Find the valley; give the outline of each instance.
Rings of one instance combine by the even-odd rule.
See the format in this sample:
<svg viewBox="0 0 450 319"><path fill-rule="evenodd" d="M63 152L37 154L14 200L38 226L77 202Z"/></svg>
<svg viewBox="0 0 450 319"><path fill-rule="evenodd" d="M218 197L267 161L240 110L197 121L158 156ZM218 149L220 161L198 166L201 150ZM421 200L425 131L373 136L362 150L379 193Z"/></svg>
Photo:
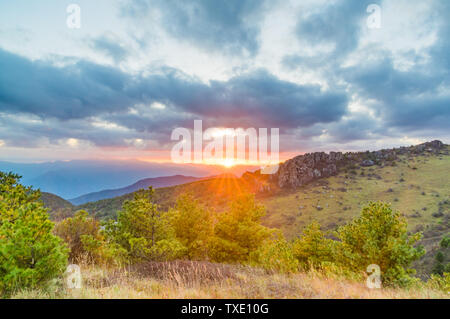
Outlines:
<svg viewBox="0 0 450 319"><path fill-rule="evenodd" d="M262 222L268 227L280 229L289 240L298 236L304 227L314 221L319 222L323 229L332 232L358 215L362 207L370 201L382 201L391 203L393 208L400 211L407 219L409 232L423 232L421 243L427 251L426 255L415 264L419 275L424 277L429 274L433 265L433 258L442 237L450 232L450 181L448 173L450 169L449 145L443 145L439 152L421 151L410 154L400 154L393 160L379 165L363 166L350 162L340 166L335 175L316 179L298 187L280 187L267 176L256 173L246 173L240 178L229 174L169 187L157 188L155 192L155 200L164 211L175 205L176 200L181 194L190 193L203 205L219 212L225 209L234 195L241 193L254 193L257 200L266 207L267 213ZM52 216L63 215L82 209L101 219L114 218L126 200L132 199L133 193L75 206L61 199L55 206L55 199L51 202L44 196L43 200L50 209Z"/></svg>

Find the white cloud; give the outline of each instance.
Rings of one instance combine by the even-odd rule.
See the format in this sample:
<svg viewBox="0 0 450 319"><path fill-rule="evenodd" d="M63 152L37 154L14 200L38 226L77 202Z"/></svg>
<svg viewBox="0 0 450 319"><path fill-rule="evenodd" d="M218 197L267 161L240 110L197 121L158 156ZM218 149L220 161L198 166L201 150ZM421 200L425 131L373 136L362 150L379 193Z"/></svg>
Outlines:
<svg viewBox="0 0 450 319"><path fill-rule="evenodd" d="M164 110L166 107L167 106L163 104L158 102L155 102L151 104L151 107L155 109Z"/></svg>

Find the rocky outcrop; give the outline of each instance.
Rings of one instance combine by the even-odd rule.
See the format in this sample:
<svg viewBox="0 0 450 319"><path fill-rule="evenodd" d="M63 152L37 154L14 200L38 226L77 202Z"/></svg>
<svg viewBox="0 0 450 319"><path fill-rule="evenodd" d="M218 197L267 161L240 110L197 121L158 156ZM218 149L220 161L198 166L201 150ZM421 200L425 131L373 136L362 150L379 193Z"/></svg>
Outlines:
<svg viewBox="0 0 450 319"><path fill-rule="evenodd" d="M323 152L319 152L315 153L310 153L298 156L291 159L280 165L278 172L271 176L271 181L278 183L278 187L288 187L295 188L306 184L316 179L329 176L336 175L338 171L338 165L343 161L344 157L341 152L331 152L327 154Z"/></svg>
<svg viewBox="0 0 450 319"><path fill-rule="evenodd" d="M358 165L365 167L376 165L384 165L395 162L399 155L409 155L413 156L428 153L433 153L438 154L446 146L440 141L436 140L414 146L389 149L371 152L349 152L344 154L340 152L331 152L327 154L323 152L310 153L303 155L297 156L281 164L277 172L269 177L269 181L276 184L282 188L296 188L321 178L336 175L343 166L350 167ZM264 188L268 187L265 184Z"/></svg>
<svg viewBox="0 0 450 319"><path fill-rule="evenodd" d="M399 154L411 154L409 155L420 154L425 152L434 153L439 153L441 149L445 146L442 142L438 140L433 140L435 141L428 142L413 146L407 147L402 147L398 149L397 150Z"/></svg>
<svg viewBox="0 0 450 319"><path fill-rule="evenodd" d="M363 160L360 165L364 167L369 167L375 165L374 161L373 161L369 159L365 160Z"/></svg>

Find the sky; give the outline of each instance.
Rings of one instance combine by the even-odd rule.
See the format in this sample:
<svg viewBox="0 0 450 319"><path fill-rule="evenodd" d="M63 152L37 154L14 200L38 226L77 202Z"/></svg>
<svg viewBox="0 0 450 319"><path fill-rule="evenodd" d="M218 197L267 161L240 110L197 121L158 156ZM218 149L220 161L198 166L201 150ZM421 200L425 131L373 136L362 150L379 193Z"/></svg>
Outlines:
<svg viewBox="0 0 450 319"><path fill-rule="evenodd" d="M178 127L193 128L194 120L203 120L203 127L244 128L279 128L281 160L303 152L371 150L418 143L435 139L450 142L450 1L393 0L389 1L255 0L195 0L185 1L163 0L71 0L36 0L0 1L0 160L23 162L84 159L136 159L150 161L170 161L170 151L175 142L170 139L172 130ZM80 28L69 28L67 7L74 2L80 9ZM377 5L379 15L374 16L368 5Z"/></svg>

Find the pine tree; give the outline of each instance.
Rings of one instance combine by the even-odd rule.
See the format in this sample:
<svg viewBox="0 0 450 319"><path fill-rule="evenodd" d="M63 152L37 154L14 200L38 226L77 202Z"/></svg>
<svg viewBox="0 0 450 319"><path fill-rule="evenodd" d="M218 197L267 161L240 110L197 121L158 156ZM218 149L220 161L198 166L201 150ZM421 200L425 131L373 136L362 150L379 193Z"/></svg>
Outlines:
<svg viewBox="0 0 450 319"><path fill-rule="evenodd" d="M421 237L420 233L408 235L406 219L401 216L399 212L393 211L390 204L379 202L370 202L367 206L362 209L361 216L357 218L350 223L338 229L337 235L340 240L338 251L340 261L351 270L356 273L365 272L368 265L373 264L380 266L383 283L389 285L405 285L413 281L411 276L416 270L408 268L413 261L418 259L425 253L422 247L415 248L414 245Z"/></svg>
<svg viewBox="0 0 450 319"><path fill-rule="evenodd" d="M54 225L49 219L47 212L39 198L41 193L19 183L20 176L10 173L0 173L0 292L5 295L22 288L35 288L44 285L51 279L56 277L64 272L67 262L67 249L60 239L52 234Z"/></svg>
<svg viewBox="0 0 450 319"><path fill-rule="evenodd" d="M265 214L265 207L256 203L253 195L241 195L232 203L230 209L218 216L218 221L214 229L214 234L210 244L210 256L213 260L218 262L245 263L250 261L251 254L257 251L271 235L272 231L261 224L261 219Z"/></svg>
<svg viewBox="0 0 450 319"><path fill-rule="evenodd" d="M110 221L106 224L105 231L106 236L110 241L119 245L128 252L129 262L136 262L146 260L167 260L176 258L185 252L185 248L176 239L169 221L169 216L166 212L162 212L154 202L154 191L151 186L148 190L142 189L134 193L134 198L130 201L126 201L123 205L123 209L118 214L117 221Z"/></svg>
<svg viewBox="0 0 450 319"><path fill-rule="evenodd" d="M171 224L174 230L176 238L185 246L187 250L186 252L189 259L206 259L208 245L213 229L212 213L203 207L189 194L186 194L179 197L175 207L171 212Z"/></svg>
<svg viewBox="0 0 450 319"><path fill-rule="evenodd" d="M295 240L293 244L293 253L303 269L307 270L311 267L319 268L324 262L333 262L333 254L335 243L336 242L325 237L325 233L321 231L320 225L317 222L313 222L304 229L301 237Z"/></svg>

